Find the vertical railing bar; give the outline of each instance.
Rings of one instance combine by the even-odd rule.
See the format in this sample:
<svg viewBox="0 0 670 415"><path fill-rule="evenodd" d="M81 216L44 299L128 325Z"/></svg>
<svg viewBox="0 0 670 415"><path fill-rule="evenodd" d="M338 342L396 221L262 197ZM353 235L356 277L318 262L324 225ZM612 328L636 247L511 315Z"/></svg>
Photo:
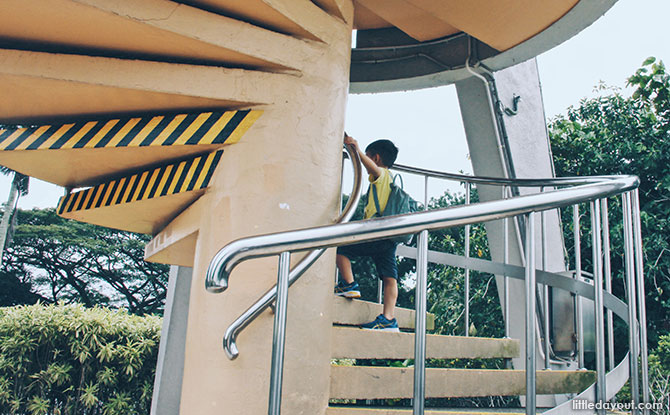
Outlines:
<svg viewBox="0 0 670 415"><path fill-rule="evenodd" d="M537 291L535 265L535 246L534 213L532 212L527 215L526 226L526 233L525 250L526 254L525 275L525 305L526 319L525 323L526 339L526 362L525 366L526 372L526 415L536 415L536 324L536 295Z"/></svg>
<svg viewBox="0 0 670 415"><path fill-rule="evenodd" d="M469 305L470 285L470 269L465 267L464 286L464 316L465 336L469 337L470 317L469 313L470 309ZM465 233L464 248L466 260L470 258L470 225L465 225ZM470 204L471 182L466 182L465 202L466 206Z"/></svg>
<svg viewBox="0 0 670 415"><path fill-rule="evenodd" d="M605 347L604 334L604 316L603 293L602 252L602 248L600 210L600 199L590 202L591 214L592 254L594 290L594 308L596 348L596 373L597 377L596 392L596 400L603 403L607 401L606 388ZM602 415L605 415L605 409L601 407L597 412Z"/></svg>
<svg viewBox="0 0 670 415"><path fill-rule="evenodd" d="M413 415L424 415L425 391L425 369L426 347L427 283L428 249L428 231L424 230L419 233L417 241L417 257L416 266L417 270L415 294L415 337L414 360L414 380L413 403Z"/></svg>
<svg viewBox="0 0 670 415"><path fill-rule="evenodd" d="M382 304L383 302L383 281L380 279L378 279L377 296L377 300L378 304Z"/></svg>
<svg viewBox="0 0 670 415"><path fill-rule="evenodd" d="M544 342L544 362L546 371L551 369L550 356L550 320L549 297L549 285L545 284L543 286L543 320ZM541 242L542 258L541 262L543 271L547 271L547 244L546 237L547 239L546 220L546 211L541 211ZM541 187L540 193L544 193L545 188Z"/></svg>
<svg viewBox="0 0 670 415"><path fill-rule="evenodd" d="M286 329L286 324L288 300L290 261L290 252L284 252L280 254L278 272L277 293L274 322L270 387L268 411L268 415L280 415L281 407L282 382Z"/></svg>
<svg viewBox="0 0 670 415"><path fill-rule="evenodd" d="M338 209L338 215L342 213L343 207L343 202L344 198L343 197L343 193L345 166L345 159L343 156L341 170L341 175L340 180L341 178L340 187L340 195ZM335 274L335 285L337 285L339 281L339 270L336 269ZM353 197L354 195L352 194L348 197Z"/></svg>
<svg viewBox="0 0 670 415"><path fill-rule="evenodd" d="M509 293L509 278L505 272L503 285L504 297L504 307L505 329L505 338L510 338L510 325L511 323ZM509 262L509 217L505 217L503 224L504 263L506 266ZM503 199L505 199L507 195L507 186L503 186Z"/></svg>
<svg viewBox="0 0 670 415"><path fill-rule="evenodd" d="M608 209L608 201L605 197L601 202L602 229L604 266L605 288L608 293L612 294L612 279L610 251L611 251L610 243ZM608 353L608 358L609 370L613 370L615 366L614 345L613 316L613 312L609 309L607 309L607 331Z"/></svg>
<svg viewBox="0 0 670 415"><path fill-rule="evenodd" d="M650 403L649 388L648 359L646 316L646 307L643 260L641 229L641 219L639 197L639 189L635 189L632 194L632 208L635 258L636 262L637 290L637 296L639 316L640 355L641 363L640 361L642 376L641 383L644 403ZM650 411L645 408L644 413L646 414Z"/></svg>
<svg viewBox="0 0 670 415"><path fill-rule="evenodd" d="M425 175L427 176L424 176L424 211L427 211L428 209L428 186L429 176Z"/></svg>
<svg viewBox="0 0 670 415"><path fill-rule="evenodd" d="M631 196L630 192L625 192L622 197L624 228L625 254L626 280L628 306L629 326L630 373L630 377L631 393L634 407L632 411L633 414L638 413L635 405L639 404L639 382L637 336L636 301L636 293L634 273L634 256L631 205Z"/></svg>
<svg viewBox="0 0 670 415"><path fill-rule="evenodd" d="M580 296L576 294L575 299L576 324L577 334L577 343L578 365L580 369L585 369L584 354L584 340L583 321L582 300ZM580 220L579 205L575 204L573 207L573 226L575 259L575 279L581 282L582 277L581 260Z"/></svg>

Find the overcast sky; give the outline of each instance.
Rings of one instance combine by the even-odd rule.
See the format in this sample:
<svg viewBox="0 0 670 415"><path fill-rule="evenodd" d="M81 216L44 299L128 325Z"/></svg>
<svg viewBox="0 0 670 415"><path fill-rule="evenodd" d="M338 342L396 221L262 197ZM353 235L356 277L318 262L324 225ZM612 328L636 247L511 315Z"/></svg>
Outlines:
<svg viewBox="0 0 670 415"><path fill-rule="evenodd" d="M619 0L608 13L574 38L538 57L538 62L546 113L549 118L564 112L570 105L577 105L582 98L594 96L593 87L602 81L609 85L623 87L627 77L633 73L647 57L653 56L670 62L670 28L668 24L670 0ZM446 171L472 173L455 89L452 85L438 88L409 92L349 96L346 130L364 145L377 138L391 138L400 148L399 163ZM20 199L19 206L23 208L42 207L55 207L64 190L60 188L31 178L30 194ZM5 200L9 190L9 179L3 176L0 180L0 200ZM437 184L431 184L430 193L435 196L445 189ZM422 184L408 177L410 189L423 188Z"/></svg>

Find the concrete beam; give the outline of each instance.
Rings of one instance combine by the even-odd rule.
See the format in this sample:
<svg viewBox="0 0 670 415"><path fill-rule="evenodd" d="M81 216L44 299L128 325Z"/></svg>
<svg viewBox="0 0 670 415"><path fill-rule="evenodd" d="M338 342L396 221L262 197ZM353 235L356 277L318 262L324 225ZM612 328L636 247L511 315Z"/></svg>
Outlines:
<svg viewBox="0 0 670 415"><path fill-rule="evenodd" d="M297 86L299 78L291 75L203 66L166 63L0 49L0 87L8 93L0 104L0 122L25 122L74 116L95 115L152 113L185 110L195 111L199 108L218 109L245 108L273 103L282 97L282 91Z"/></svg>
<svg viewBox="0 0 670 415"><path fill-rule="evenodd" d="M192 278L192 268L174 266L171 267L160 343L153 392L151 415L179 415L179 411L181 394L184 360L186 329L188 318L190 293Z"/></svg>

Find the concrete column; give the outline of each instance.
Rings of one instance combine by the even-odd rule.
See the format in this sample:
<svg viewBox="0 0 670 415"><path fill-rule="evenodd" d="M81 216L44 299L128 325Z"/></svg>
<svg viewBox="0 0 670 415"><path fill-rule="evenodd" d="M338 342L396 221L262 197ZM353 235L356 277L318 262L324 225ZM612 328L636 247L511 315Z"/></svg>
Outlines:
<svg viewBox="0 0 670 415"><path fill-rule="evenodd" d="M333 223L338 211L344 117L348 88L351 34L351 26L339 22L337 35L327 43L314 43L315 52L299 65L307 69L292 83L283 82L264 86L275 94L274 104L256 108L265 111L241 142L226 149L208 191L197 203L199 226L194 263L186 339L183 379L180 407L182 414L267 414L272 341L273 315L268 312L256 320L238 338L239 356L234 362L227 359L222 348L222 337L229 324L277 281L277 257L245 262L232 273L227 291L217 295L206 292L204 286L205 272L213 256L226 243L241 237ZM330 364L331 308L333 295L334 253L331 249L290 289L283 393L282 414L324 414L328 403ZM293 264L302 253L292 256Z"/></svg>
<svg viewBox="0 0 670 415"><path fill-rule="evenodd" d="M170 271L166 303L164 314L154 386L151 411L151 415L178 415L181 393L186 331L188 316L189 301L192 279L192 268L176 266L171 266Z"/></svg>
<svg viewBox="0 0 670 415"><path fill-rule="evenodd" d="M471 77L456 84L463 119L475 175L482 176L525 178L554 177L538 72L535 59L498 72L493 75L499 98L503 106L512 109L514 96L520 96L516 115L503 115L506 138L499 131L488 97L488 88L480 78ZM524 335L524 281L510 279L510 301L511 337L521 340L521 357L513 360L514 367L524 367L525 354ZM547 227L547 271L564 271L564 263L562 234L556 212L550 212L546 214ZM486 224L492 260L502 262L504 257L502 220ZM511 220L509 237L510 245L510 262L522 266L522 252L521 239L515 225ZM481 201L501 199L501 187L479 186L478 190ZM571 307L561 316L566 318L560 321L555 318L554 323L562 329L558 333L571 335L572 320ZM538 218L536 233L537 268L541 269L542 261L540 220ZM503 299L503 277L497 276L498 295ZM540 189L519 189L520 194L535 193ZM549 401L538 401L539 405L554 405ZM538 358L538 368L544 368L544 362ZM560 298L566 305L569 298ZM500 107L493 102L494 107Z"/></svg>

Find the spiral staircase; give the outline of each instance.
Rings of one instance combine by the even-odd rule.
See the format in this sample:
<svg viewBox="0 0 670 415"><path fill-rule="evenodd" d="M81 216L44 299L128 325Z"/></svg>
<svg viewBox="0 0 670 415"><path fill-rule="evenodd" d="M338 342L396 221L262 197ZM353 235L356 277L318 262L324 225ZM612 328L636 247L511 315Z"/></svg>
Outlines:
<svg viewBox="0 0 670 415"><path fill-rule="evenodd" d="M614 1L597 2L562 0L547 5L528 0L483 1L365 0L151 0L142 2L94 0L7 0L0 4L0 124L0 164L24 174L63 186L67 191L56 208L62 217L155 236L146 250L149 260L189 266L216 250L199 248L197 241L203 238L220 248L223 244L202 236L218 230L193 227L194 219L209 213L205 208L215 193L246 174L244 152L258 152L259 137L271 137L273 142L296 139L289 132L312 138L315 147L339 148L347 90L373 92L441 85L468 78L470 61L480 63L495 71L536 55L579 32L608 9ZM596 394L590 385L597 376L598 398L612 395L603 382L605 371L539 370L535 379L534 359L525 370L423 369L334 365L330 370L329 405L318 410L340 415L362 413L401 414L407 409L364 408L343 403L356 400L413 398L414 413L423 413L424 397L507 396L529 395L528 414L536 394ZM424 359L525 359L535 352L536 338L527 339L525 353L516 340L428 335L422 360L411 331L415 327L419 339L432 324L424 311L398 310L404 333L366 333L350 327L378 314L378 304L334 299L331 359L416 359L417 364ZM364 232L399 225L375 235L380 238L391 232L413 233L426 231L425 212L407 218L378 223ZM633 191L635 183L594 179L604 187L562 203L581 203ZM571 285L558 276L537 274L575 295L598 299L601 292L576 279ZM635 305L623 306L605 293L605 304L636 328ZM281 370L274 364L270 410L281 410ZM524 279L536 267L520 267L498 261L494 274L502 269L507 277ZM540 203L507 214L505 204L485 220L523 215L546 208ZM270 291L256 315L276 301L280 316L282 285ZM342 243L346 238L302 247L298 250L322 249ZM636 348L642 333L631 333L631 356L647 353ZM216 278L207 280L209 291L220 292L228 286ZM313 138L315 125L322 127L330 145ZM357 47L350 51L351 28L358 30ZM320 252L303 263L302 273L320 256ZM190 388L204 395L211 385L199 385ZM277 188L270 170L265 185ZM425 389L419 386L418 373L425 373ZM213 358L217 367L226 356L223 352ZM417 264L428 260L419 247ZM631 358L630 371L637 374L636 358ZM236 330L241 330L253 321L246 318ZM305 241L304 235L292 236L290 241ZM632 260L631 276L641 260ZM337 229L351 225L343 218ZM226 345L235 345L236 331ZM279 342L273 355L280 360ZM467 257L464 269L473 265ZM504 182L510 188L520 183ZM457 226L443 221L440 226Z"/></svg>

